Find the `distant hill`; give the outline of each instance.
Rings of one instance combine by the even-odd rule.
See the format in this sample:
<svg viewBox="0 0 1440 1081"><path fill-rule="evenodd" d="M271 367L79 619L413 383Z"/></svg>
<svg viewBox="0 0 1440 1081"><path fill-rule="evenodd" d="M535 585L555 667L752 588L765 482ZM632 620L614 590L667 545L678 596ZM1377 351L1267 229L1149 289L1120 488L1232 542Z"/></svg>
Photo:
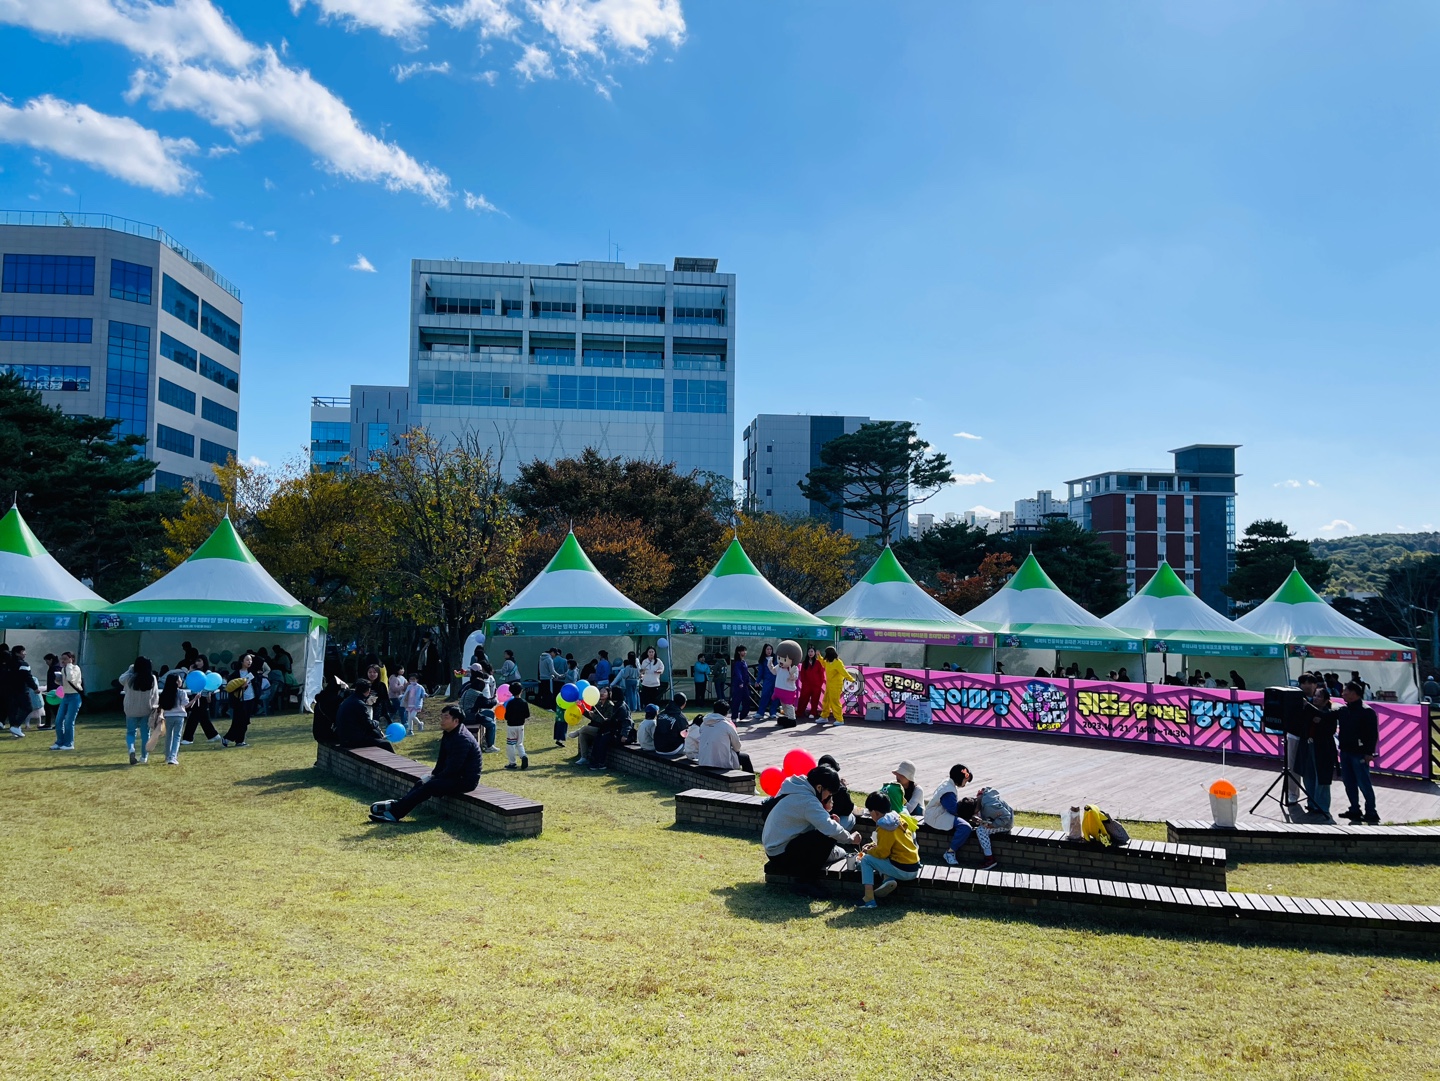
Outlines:
<svg viewBox="0 0 1440 1081"><path fill-rule="evenodd" d="M1364 534L1332 539L1311 540L1311 548L1318 556L1330 560L1331 570L1324 592L1335 593L1347 590L1378 592L1382 589L1389 564L1413 552L1440 553L1440 532L1424 533Z"/></svg>

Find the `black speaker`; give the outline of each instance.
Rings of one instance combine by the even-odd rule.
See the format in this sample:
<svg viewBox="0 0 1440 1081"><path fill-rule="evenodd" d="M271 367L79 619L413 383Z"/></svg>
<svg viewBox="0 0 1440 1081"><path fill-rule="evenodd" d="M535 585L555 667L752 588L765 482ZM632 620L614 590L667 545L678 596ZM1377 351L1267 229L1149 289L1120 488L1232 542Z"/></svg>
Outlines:
<svg viewBox="0 0 1440 1081"><path fill-rule="evenodd" d="M1306 722L1304 706L1306 700L1303 692L1297 688L1274 686L1265 688L1263 694L1263 715L1265 729L1274 732L1284 732L1301 735Z"/></svg>

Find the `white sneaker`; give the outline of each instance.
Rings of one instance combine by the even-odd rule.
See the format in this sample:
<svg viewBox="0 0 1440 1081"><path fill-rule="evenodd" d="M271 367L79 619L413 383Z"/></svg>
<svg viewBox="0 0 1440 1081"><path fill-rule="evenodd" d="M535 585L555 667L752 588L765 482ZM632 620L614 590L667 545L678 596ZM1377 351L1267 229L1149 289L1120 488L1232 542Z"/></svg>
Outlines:
<svg viewBox="0 0 1440 1081"><path fill-rule="evenodd" d="M178 766L178 758L167 758L164 764L171 766Z"/></svg>
<svg viewBox="0 0 1440 1081"><path fill-rule="evenodd" d="M21 728L13 726L9 730L13 738L25 738L25 733Z"/></svg>
<svg viewBox="0 0 1440 1081"><path fill-rule="evenodd" d="M943 857L946 863L951 866L959 866L959 862L955 852L952 850L947 849L944 854Z"/></svg>
<svg viewBox="0 0 1440 1081"><path fill-rule="evenodd" d="M181 744L187 746L193 744L193 740L182 739Z"/></svg>
<svg viewBox="0 0 1440 1081"><path fill-rule="evenodd" d="M212 743L219 742L223 742L223 737L217 733L216 735L208 738L208 742Z"/></svg>
<svg viewBox="0 0 1440 1081"><path fill-rule="evenodd" d="M899 882L895 879L891 878L886 880L876 887L874 891L874 896L877 900L887 896L894 892L898 888Z"/></svg>
<svg viewBox="0 0 1440 1081"><path fill-rule="evenodd" d="M60 744L58 742L50 746L49 750L56 751L62 749Z"/></svg>

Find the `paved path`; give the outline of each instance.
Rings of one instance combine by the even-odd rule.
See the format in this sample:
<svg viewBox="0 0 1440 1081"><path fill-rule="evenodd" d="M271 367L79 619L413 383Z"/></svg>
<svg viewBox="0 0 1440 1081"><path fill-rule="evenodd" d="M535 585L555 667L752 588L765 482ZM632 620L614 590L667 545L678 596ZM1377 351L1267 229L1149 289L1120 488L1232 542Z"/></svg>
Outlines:
<svg viewBox="0 0 1440 1081"><path fill-rule="evenodd" d="M916 763L920 785L929 793L945 778L952 763L965 762L980 784L993 783L1016 809L1057 815L1072 804L1095 803L1122 819L1158 821L1177 818L1210 818L1207 786L1223 775L1239 788L1242 817L1276 777L1279 767L1259 758L1228 756L1223 769L1218 756L1137 749L1095 741L1050 739L939 726L928 727L850 723L836 730L804 724L789 730L777 729L773 722L741 724L741 738L757 769L780 764L787 750L800 746L816 757L828 753L837 759L853 791L866 790L892 779L888 773L903 758ZM1385 822L1440 820L1440 786L1429 782L1376 777L1377 808ZM1281 820L1279 805L1268 799L1253 817ZM1344 810L1346 798L1338 777L1332 787L1332 809Z"/></svg>

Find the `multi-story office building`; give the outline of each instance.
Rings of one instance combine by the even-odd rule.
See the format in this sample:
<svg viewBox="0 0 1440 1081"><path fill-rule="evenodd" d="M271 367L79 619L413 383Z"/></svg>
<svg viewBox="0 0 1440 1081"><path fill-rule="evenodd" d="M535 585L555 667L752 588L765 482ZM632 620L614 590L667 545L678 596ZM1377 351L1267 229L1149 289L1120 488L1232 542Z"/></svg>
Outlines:
<svg viewBox="0 0 1440 1081"><path fill-rule="evenodd" d="M386 450L410 427L409 388L401 386L351 385L349 397L312 397L310 451L312 469L323 471L345 471L370 467L375 455Z"/></svg>
<svg viewBox="0 0 1440 1081"><path fill-rule="evenodd" d="M833 511L804 497L798 485L821 463L820 450L836 436L852 433L870 421L870 417L760 414L744 429L745 455L742 467L746 506L755 511L820 518L835 528L857 537L866 537L879 532L875 526L852 515ZM909 536L908 515L901 515L897 521L898 537Z"/></svg>
<svg viewBox="0 0 1440 1081"><path fill-rule="evenodd" d="M1197 445L1174 449L1174 469L1129 469L1103 472L1068 481L1069 496L1083 526L1099 534L1123 560L1130 595L1147 583L1164 559L1206 603L1227 616L1231 606L1223 591L1233 569L1236 540L1236 490L1235 451L1239 445Z"/></svg>
<svg viewBox="0 0 1440 1081"><path fill-rule="evenodd" d="M575 456L591 446L604 455L656 460L731 477L733 469L736 294L735 275L717 273L716 259L676 258L672 268L644 262L633 268L617 262L546 264L413 260L410 333L409 423L443 440L475 435L503 451L503 475L512 479L523 462Z"/></svg>
<svg viewBox="0 0 1440 1081"><path fill-rule="evenodd" d="M14 372L63 412L117 418L117 432L145 438L144 456L156 462L157 470L147 487L179 487L192 479L217 496L210 463L222 463L237 453L242 307L238 289L160 228L106 215L0 211L0 371Z"/></svg>

